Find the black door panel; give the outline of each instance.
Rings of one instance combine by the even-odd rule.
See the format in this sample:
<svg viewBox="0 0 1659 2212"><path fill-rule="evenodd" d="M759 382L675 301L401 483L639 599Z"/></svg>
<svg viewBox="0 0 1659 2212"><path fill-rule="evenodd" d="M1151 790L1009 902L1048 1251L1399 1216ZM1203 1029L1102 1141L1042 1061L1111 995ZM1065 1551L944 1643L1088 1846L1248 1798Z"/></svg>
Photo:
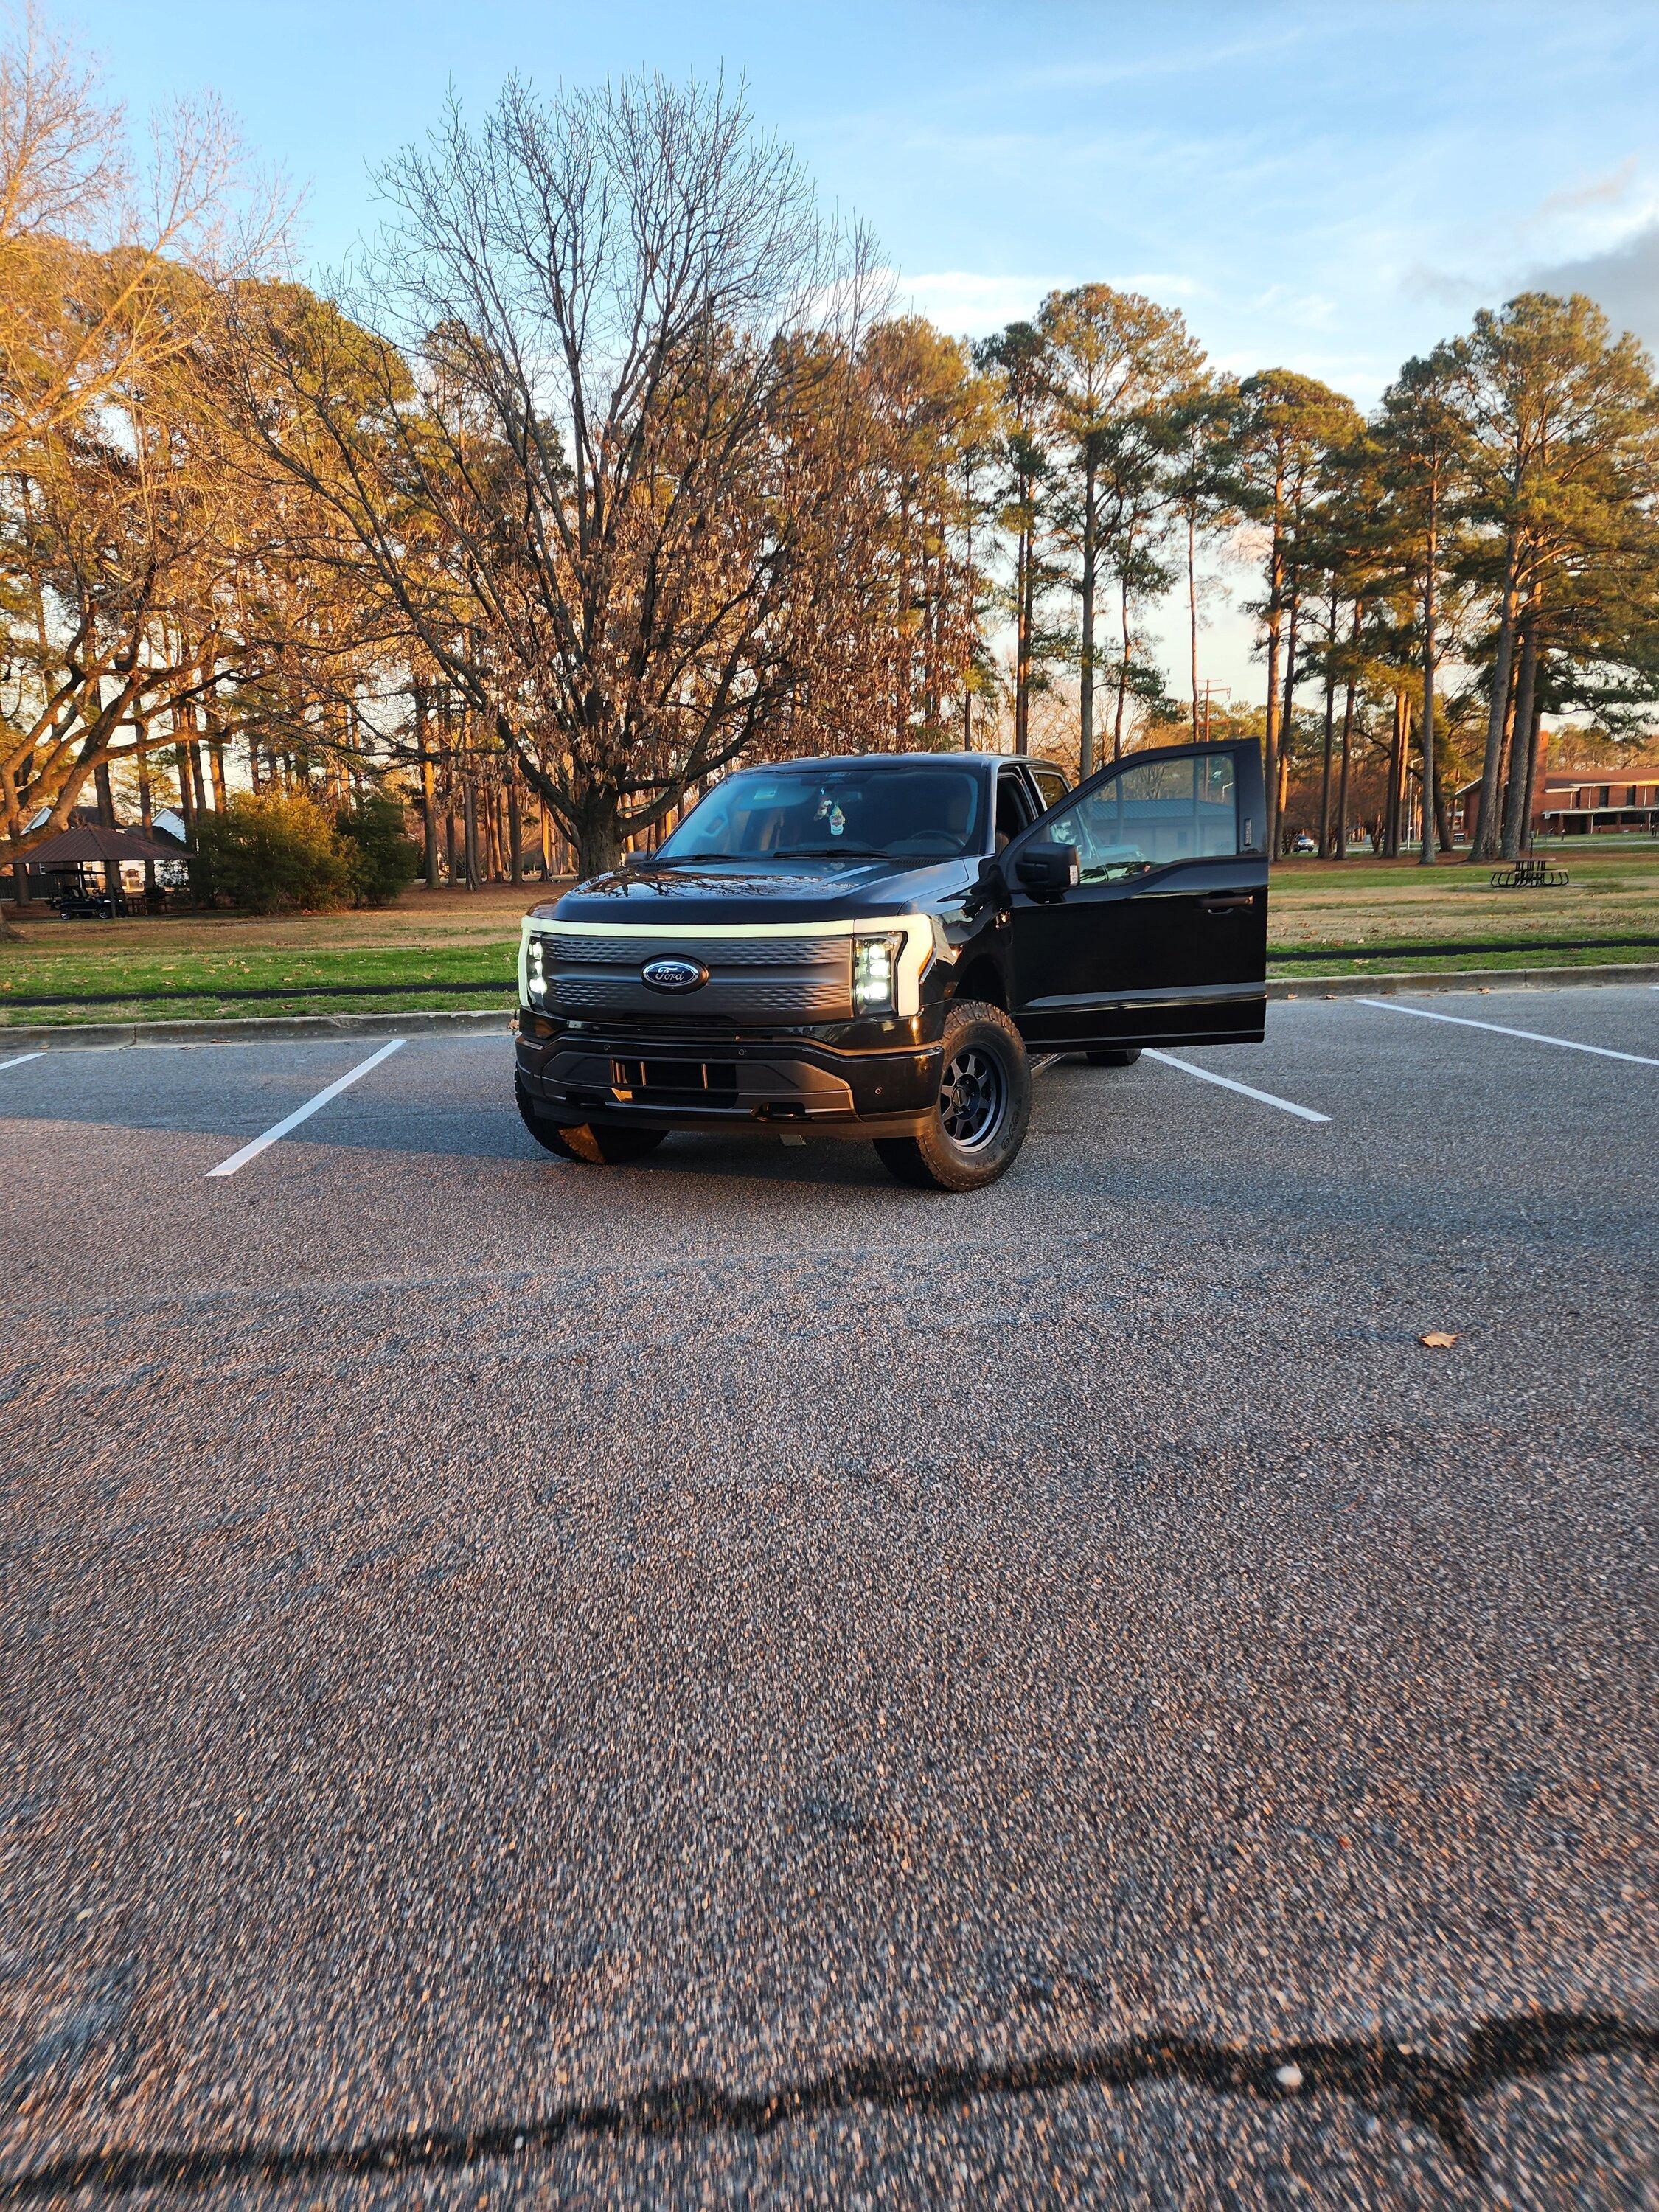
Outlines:
<svg viewBox="0 0 1659 2212"><path fill-rule="evenodd" d="M1061 898L1042 900L1018 886L1018 840L1003 857L1007 878L1015 1020L1029 1042L1051 1048L1144 1042L1259 1039L1265 1018L1267 856L1249 848L1264 819L1260 757L1253 744L1169 748L1133 756L1097 775L1035 825L1030 836L1074 844L1079 854L1079 882Z"/></svg>

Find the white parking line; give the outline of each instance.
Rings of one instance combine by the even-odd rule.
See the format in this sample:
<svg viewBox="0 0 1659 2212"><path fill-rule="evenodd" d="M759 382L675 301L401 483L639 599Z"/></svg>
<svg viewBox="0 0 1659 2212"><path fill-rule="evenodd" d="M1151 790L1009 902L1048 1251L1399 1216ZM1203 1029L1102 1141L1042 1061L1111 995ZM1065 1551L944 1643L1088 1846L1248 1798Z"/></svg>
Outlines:
<svg viewBox="0 0 1659 2212"><path fill-rule="evenodd" d="M1224 1087L1313 1123L1328 1123L1331 1117L1159 1050L1146 1048L1144 1056L1178 1069L1206 1082Z"/></svg>
<svg viewBox="0 0 1659 2212"><path fill-rule="evenodd" d="M44 1056L44 1048L16 1055L4 1061L0 1061L0 1072L40 1057Z"/></svg>
<svg viewBox="0 0 1659 2212"><path fill-rule="evenodd" d="M1397 1004L1391 1000L1361 998L1358 1003L1375 1009L1469 1027L1526 1041L1535 1042L1637 1064L1659 1066L1659 1059L1593 1045L1532 1031Z"/></svg>
<svg viewBox="0 0 1659 2212"><path fill-rule="evenodd" d="M396 1037L361 1064L336 1080L283 1119L209 1171L209 1178L233 1176L240 1169L404 1045L405 1039Z"/></svg>

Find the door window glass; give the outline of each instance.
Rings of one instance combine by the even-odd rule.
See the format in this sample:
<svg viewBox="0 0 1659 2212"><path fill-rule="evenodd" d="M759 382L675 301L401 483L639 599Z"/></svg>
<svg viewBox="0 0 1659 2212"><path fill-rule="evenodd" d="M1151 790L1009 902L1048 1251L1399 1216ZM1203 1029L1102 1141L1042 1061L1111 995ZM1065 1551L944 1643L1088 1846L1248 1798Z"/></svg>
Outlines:
<svg viewBox="0 0 1659 2212"><path fill-rule="evenodd" d="M1228 753L1194 755L1129 766L1055 817L1047 834L1054 841L1073 845L1079 852L1081 882L1103 882L1131 878L1178 860L1234 855L1237 850L1237 796L1234 756Z"/></svg>

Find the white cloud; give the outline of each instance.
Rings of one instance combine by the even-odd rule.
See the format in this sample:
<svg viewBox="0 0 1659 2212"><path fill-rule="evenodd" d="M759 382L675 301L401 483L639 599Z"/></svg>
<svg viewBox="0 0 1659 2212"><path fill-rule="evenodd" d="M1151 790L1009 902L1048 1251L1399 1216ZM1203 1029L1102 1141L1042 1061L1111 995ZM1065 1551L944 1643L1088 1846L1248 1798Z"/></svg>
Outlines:
<svg viewBox="0 0 1659 2212"><path fill-rule="evenodd" d="M1032 319L1048 292L1066 289L1078 280L1069 276L997 274L964 270L943 270L908 276L895 272L892 278L895 311L917 313L954 334L979 337L1000 330L1012 321ZM1119 289L1140 293L1164 302L1199 298L1207 289L1194 280L1164 271L1105 278Z"/></svg>
<svg viewBox="0 0 1659 2212"><path fill-rule="evenodd" d="M987 274L958 270L895 276L895 306L924 316L952 334L979 337L1000 329L1013 321L1034 316L1046 294L1073 281L1066 276Z"/></svg>

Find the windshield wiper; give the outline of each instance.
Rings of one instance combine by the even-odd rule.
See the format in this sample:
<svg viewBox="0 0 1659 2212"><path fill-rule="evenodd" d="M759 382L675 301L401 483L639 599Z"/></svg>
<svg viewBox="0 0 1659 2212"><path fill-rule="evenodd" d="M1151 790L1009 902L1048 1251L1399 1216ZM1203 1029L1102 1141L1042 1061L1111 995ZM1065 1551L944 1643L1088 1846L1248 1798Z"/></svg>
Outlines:
<svg viewBox="0 0 1659 2212"><path fill-rule="evenodd" d="M757 856L774 859L821 857L835 858L851 854L862 857L878 857L879 848L863 845L849 845L842 843L830 847L780 848L769 854Z"/></svg>

